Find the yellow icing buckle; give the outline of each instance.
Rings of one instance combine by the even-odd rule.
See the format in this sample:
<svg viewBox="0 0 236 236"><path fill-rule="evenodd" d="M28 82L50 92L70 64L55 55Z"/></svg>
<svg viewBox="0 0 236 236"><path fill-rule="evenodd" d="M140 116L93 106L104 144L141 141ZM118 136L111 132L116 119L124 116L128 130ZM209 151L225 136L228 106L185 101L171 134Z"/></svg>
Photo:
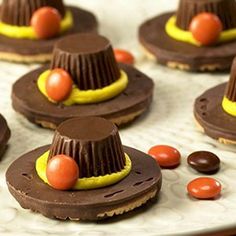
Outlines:
<svg viewBox="0 0 236 236"><path fill-rule="evenodd" d="M0 22L0 34L11 38L24 39L29 39L33 40L37 39L37 37L32 27L30 26L18 26L6 24L2 22ZM69 29L73 26L73 18L72 13L68 10L67 10L65 15L61 22L60 31L61 34Z"/></svg>
<svg viewBox="0 0 236 236"><path fill-rule="evenodd" d="M79 88L78 87L74 85L71 93L69 97L64 101L63 102L64 105L69 106L75 104L83 104L96 103L108 100L116 96L122 92L124 90L125 90L128 84L128 79L127 74L123 71L121 69L121 75L119 79L110 85L100 89L92 90L79 90ZM38 88L43 95L48 98L49 101L54 102L48 96L46 92L46 81L51 71L49 70L48 70L44 72L39 76L37 83Z"/></svg>
<svg viewBox="0 0 236 236"><path fill-rule="evenodd" d="M180 41L195 45L196 46L201 46L201 44L195 40L190 31L186 31L181 29L176 26L176 16L172 16L167 22L165 28L167 34L174 39L178 41ZM218 43L226 42L231 41L236 39L236 28L232 29L230 29L228 30L222 31L218 40Z"/></svg>
<svg viewBox="0 0 236 236"><path fill-rule="evenodd" d="M86 190L100 188L114 184L118 182L124 178L130 173L132 166L131 160L127 154L125 154L125 159L126 163L124 169L119 172L113 173L114 174L109 174L102 176L95 177L83 178L78 179L74 187L72 188L75 190ZM36 171L38 175L45 183L49 184L46 175L46 170L49 152L50 151L47 151L41 156L36 160Z"/></svg>
<svg viewBox="0 0 236 236"><path fill-rule="evenodd" d="M227 113L233 116L236 116L236 102L234 102L230 101L227 97L224 96L222 103L223 110Z"/></svg>

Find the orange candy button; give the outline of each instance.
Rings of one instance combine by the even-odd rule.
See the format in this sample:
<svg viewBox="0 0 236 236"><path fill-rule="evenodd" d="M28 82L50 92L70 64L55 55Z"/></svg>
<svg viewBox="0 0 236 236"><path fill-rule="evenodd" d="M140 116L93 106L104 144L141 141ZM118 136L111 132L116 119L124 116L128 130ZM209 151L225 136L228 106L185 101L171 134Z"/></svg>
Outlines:
<svg viewBox="0 0 236 236"><path fill-rule="evenodd" d="M134 59L133 55L129 52L125 50L119 49L115 49L114 48L115 58L117 62L126 64L133 65L134 63Z"/></svg>
<svg viewBox="0 0 236 236"><path fill-rule="evenodd" d="M218 39L223 28L222 23L218 16L211 13L200 13L193 18L190 24L190 28L189 28L194 38L203 45L210 45L216 43Z"/></svg>
<svg viewBox="0 0 236 236"><path fill-rule="evenodd" d="M218 181L213 178L207 177L199 177L190 182L187 186L188 193L193 197L200 199L212 199L216 197L220 194L221 190L221 185Z"/></svg>
<svg viewBox="0 0 236 236"><path fill-rule="evenodd" d="M152 156L157 162L161 167L168 168L172 168L178 166L180 163L181 156L180 152L176 149L170 146L164 145L156 145L158 146L153 146L148 152L148 154Z"/></svg>
<svg viewBox="0 0 236 236"><path fill-rule="evenodd" d="M68 156L64 155L57 155L50 159L47 165L46 174L49 184L54 188L60 190L68 190L72 188L75 184L79 176L79 168L75 160Z"/></svg>
<svg viewBox="0 0 236 236"><path fill-rule="evenodd" d="M39 39L45 39L50 38L55 36L60 32L60 28L61 16L59 12L54 8L50 7L42 7L35 11L31 19L31 25L33 28L36 34Z"/></svg>
<svg viewBox="0 0 236 236"><path fill-rule="evenodd" d="M59 102L65 100L70 94L72 90L73 82L71 77L65 70L58 68L53 70L52 70L48 77L46 81L46 91L48 96L53 100L57 102Z"/></svg>

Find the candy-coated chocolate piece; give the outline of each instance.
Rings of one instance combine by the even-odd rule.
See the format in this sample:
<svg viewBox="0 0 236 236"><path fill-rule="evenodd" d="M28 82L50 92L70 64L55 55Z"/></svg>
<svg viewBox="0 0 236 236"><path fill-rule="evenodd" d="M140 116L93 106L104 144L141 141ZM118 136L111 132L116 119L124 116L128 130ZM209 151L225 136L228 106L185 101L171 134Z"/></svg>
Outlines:
<svg viewBox="0 0 236 236"><path fill-rule="evenodd" d="M46 81L46 91L49 98L57 102L59 102L65 100L70 94L72 89L73 83L71 76L64 70L59 68L55 68L57 69L52 70L48 77Z"/></svg>
<svg viewBox="0 0 236 236"><path fill-rule="evenodd" d="M59 33L60 29L61 17L60 13L54 8L50 7L42 7L35 11L31 19L31 25L33 28L36 34L39 39L45 39L50 38L55 36Z"/></svg>
<svg viewBox="0 0 236 236"><path fill-rule="evenodd" d="M200 177L191 181L187 186L187 190L189 194L193 197L200 199L212 199L216 197L220 194L221 190L221 185L216 179L208 177Z"/></svg>
<svg viewBox="0 0 236 236"><path fill-rule="evenodd" d="M220 159L213 153L206 151L196 151L198 152L194 152L188 156L187 161L188 163L191 167L199 172L210 174L214 173L218 171L220 167Z"/></svg>
<svg viewBox="0 0 236 236"><path fill-rule="evenodd" d="M211 45L217 42L218 39L223 28L222 23L218 16L214 14L210 13L200 13L193 18L190 24L190 28L189 28L193 36L200 44L205 45Z"/></svg>
<svg viewBox="0 0 236 236"><path fill-rule="evenodd" d="M68 156L64 155L57 155L50 159L47 165L46 174L49 184L54 188L60 190L68 190L72 188L75 184L79 176L79 168L75 160Z"/></svg>
<svg viewBox="0 0 236 236"><path fill-rule="evenodd" d="M181 155L179 151L173 147L166 145L155 145L157 146L153 146L148 152L148 154L152 156L157 162L160 166L166 168L170 168L178 166L180 163Z"/></svg>
<svg viewBox="0 0 236 236"><path fill-rule="evenodd" d="M115 57L117 62L121 63L130 64L128 65L133 65L135 60L133 55L129 52L125 50L119 49L114 49Z"/></svg>

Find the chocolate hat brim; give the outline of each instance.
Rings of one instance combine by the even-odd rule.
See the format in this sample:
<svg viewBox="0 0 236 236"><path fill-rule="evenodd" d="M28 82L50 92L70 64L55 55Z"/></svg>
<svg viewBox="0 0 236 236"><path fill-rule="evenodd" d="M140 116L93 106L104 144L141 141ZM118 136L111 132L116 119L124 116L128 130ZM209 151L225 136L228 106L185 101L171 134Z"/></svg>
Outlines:
<svg viewBox="0 0 236 236"><path fill-rule="evenodd" d="M222 70L229 69L235 56L236 52L236 40L234 41L210 47L199 47L186 43L175 40L168 36L165 30L165 25L169 18L175 14L175 12L171 12L158 16L147 21L142 24L139 29L139 40L146 50L156 58L158 63L172 67L185 69L191 71L218 70Z"/></svg>
<svg viewBox="0 0 236 236"><path fill-rule="evenodd" d="M35 170L35 162L37 158L50 148L48 146L43 146L24 155L11 164L6 174L6 179L9 190L11 193L23 208L32 210L41 213L47 217L61 219L84 220L96 220L106 218L108 215L102 215L106 212L112 212L118 209L125 209L122 213L134 209L129 206L136 206L132 203L137 203L136 207L141 206L138 203L142 197L148 196L150 192L155 193L147 201L152 198L155 199L161 187L162 178L160 169L155 160L146 154L129 147L124 147L124 151L129 155L132 161L132 169L129 175L117 184L99 189L74 191L59 191L52 188L41 180L38 176ZM101 213L101 217L97 216Z"/></svg>
<svg viewBox="0 0 236 236"><path fill-rule="evenodd" d="M73 15L74 21L74 26L64 34L55 38L44 40L15 39L0 35L0 59L12 60L25 61L27 62L31 60L33 62L39 61L40 62L49 60L53 50L54 44L63 37L71 34L85 32L97 32L98 23L94 15L91 13L80 8L74 7L67 7L67 9L71 11ZM42 55L42 57L39 58L39 55Z"/></svg>
<svg viewBox="0 0 236 236"><path fill-rule="evenodd" d="M152 99L154 84L151 79L131 66L120 64L119 67L127 73L129 80L127 88L119 95L110 100L94 104L66 106L59 104L57 105L51 102L40 93L36 84L36 82L40 74L48 68L48 66L35 70L25 75L21 78L13 85L12 98L13 108L18 112L22 114L30 121L34 123L40 124L49 128L55 128L62 122L68 119L83 116L99 116L113 121L117 124L116 120L124 119L135 114L139 115L147 109L151 103ZM126 123L125 121L120 123Z"/></svg>
<svg viewBox="0 0 236 236"><path fill-rule="evenodd" d="M195 100L194 109L194 115L196 120L203 129L206 134L211 137L218 140L224 140L234 143L236 142L236 128L235 124L236 122L236 118L228 114L223 110L222 105L222 101L226 85L226 83L223 83L206 91L200 96Z"/></svg>
<svg viewBox="0 0 236 236"><path fill-rule="evenodd" d="M0 114L0 160L6 148L8 140L9 140L10 136L10 129L9 129L6 121Z"/></svg>

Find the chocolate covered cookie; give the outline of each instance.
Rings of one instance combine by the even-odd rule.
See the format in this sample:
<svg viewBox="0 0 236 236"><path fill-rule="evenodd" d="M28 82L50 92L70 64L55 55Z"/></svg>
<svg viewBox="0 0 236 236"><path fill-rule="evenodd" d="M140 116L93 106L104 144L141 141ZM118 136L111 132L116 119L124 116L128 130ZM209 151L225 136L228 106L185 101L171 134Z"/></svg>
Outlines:
<svg viewBox="0 0 236 236"><path fill-rule="evenodd" d="M62 0L4 0L1 5L0 10L0 59L12 61L29 63L34 62L45 62L50 60L54 44L63 37L80 32L96 32L98 24L95 16L91 13L80 8L71 6L65 6Z"/></svg>
<svg viewBox="0 0 236 236"><path fill-rule="evenodd" d="M143 23L139 29L139 39L147 54L153 58L159 63L172 68L177 68L182 70L195 71L212 71L229 69L230 67L236 52L236 36L235 32L236 24L236 17L235 13L236 9L236 4L234 0L180 0L179 6L177 12L168 12L153 18Z"/></svg>
<svg viewBox="0 0 236 236"><path fill-rule="evenodd" d="M98 220L117 215L130 211L152 200L156 199L161 187L161 175L160 168L153 158L139 151L129 147L122 146L118 131L114 124L102 118L89 117L87 118L78 118L69 120L61 124L56 131L51 145L38 148L24 155L12 163L6 174L6 179L9 190L22 207L28 209L39 212L47 217L60 219L83 220ZM67 184L72 175L70 169L66 172L69 166L73 167L73 165L77 166L77 179L71 186ZM71 166L67 163L76 163ZM57 163L55 166L53 162Z"/></svg>
<svg viewBox="0 0 236 236"><path fill-rule="evenodd" d="M230 79L228 83L224 83L210 89L206 91L195 100L194 109L194 115L197 122L203 131L209 136L220 141L221 142L226 144L231 143L235 144L236 142L236 88L236 60L235 58L232 66Z"/></svg>
<svg viewBox="0 0 236 236"><path fill-rule="evenodd" d="M6 149L8 141L10 137L10 129L9 129L6 121L3 116L0 115L0 160L3 154Z"/></svg>
<svg viewBox="0 0 236 236"><path fill-rule="evenodd" d="M31 122L42 125L43 127L55 129L60 123L70 118L82 116L100 116L108 119L119 125L127 123L133 120L148 109L152 100L154 84L150 78L130 65L118 64L115 59L113 50L109 40L101 36L94 34L77 34L65 38L59 41L55 46L51 63L50 65L35 70L23 76L13 85L12 94L12 103L15 110L23 115Z"/></svg>

